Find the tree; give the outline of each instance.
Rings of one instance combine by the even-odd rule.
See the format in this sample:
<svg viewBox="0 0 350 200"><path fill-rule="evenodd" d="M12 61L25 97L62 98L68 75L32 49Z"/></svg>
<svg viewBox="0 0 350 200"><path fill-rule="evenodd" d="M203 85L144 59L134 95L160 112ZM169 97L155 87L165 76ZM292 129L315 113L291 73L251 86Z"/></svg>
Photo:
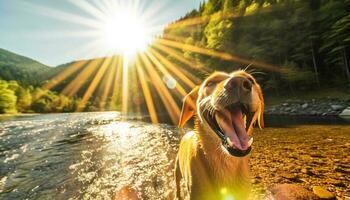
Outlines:
<svg viewBox="0 0 350 200"><path fill-rule="evenodd" d="M349 57L350 53L350 0L329 1L317 0L304 1L284 0L209 0L200 5L198 13L202 16L209 16L210 20L197 26L195 35L190 27L183 27L179 30L170 30L175 38L185 38L180 42L216 50L230 54L236 57L254 61L259 61L275 65L275 71L268 71L265 77L260 81L261 85L269 91L273 90L277 93L286 91L295 89L316 87L318 81L321 87L344 86L345 79L350 81ZM241 62L228 62L212 56L199 55L190 51L183 51L186 57L195 58L206 66L215 70L232 70L236 67L245 67ZM236 17L229 18L223 17L228 12ZM256 69L261 72L265 69Z"/></svg>
<svg viewBox="0 0 350 200"><path fill-rule="evenodd" d="M202 14L205 16L207 15L211 15L220 10L222 6L222 1L220 0L209 0L206 4L204 8L204 10Z"/></svg>
<svg viewBox="0 0 350 200"><path fill-rule="evenodd" d="M329 31L326 32L323 36L326 42L324 44L321 49L322 50L332 59L329 59L329 63L331 63L335 65L342 65L348 81L350 84L350 78L349 59L350 37L350 14L349 14L345 16L336 21Z"/></svg>
<svg viewBox="0 0 350 200"><path fill-rule="evenodd" d="M21 87L19 87L16 93L17 99L17 110L20 112L25 112L29 110L32 102L32 97L29 89Z"/></svg>
<svg viewBox="0 0 350 200"><path fill-rule="evenodd" d="M15 113L17 112L16 108L16 104L17 98L14 91L9 88L9 84L6 82L2 80L0 80L0 113Z"/></svg>

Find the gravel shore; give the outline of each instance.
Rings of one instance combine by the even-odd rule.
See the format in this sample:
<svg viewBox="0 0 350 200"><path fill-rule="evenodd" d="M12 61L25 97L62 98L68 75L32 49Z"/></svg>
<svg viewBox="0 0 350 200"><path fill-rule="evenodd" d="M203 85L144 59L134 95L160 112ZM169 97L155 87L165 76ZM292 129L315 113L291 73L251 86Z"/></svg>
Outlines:
<svg viewBox="0 0 350 200"><path fill-rule="evenodd" d="M319 186L329 191L335 196L341 199L350 199L350 157L349 153L350 145L350 127L346 125L343 126L339 125L330 126L314 125L312 126L299 126L284 128L266 128L263 130L257 130L254 137L254 148L251 157L251 169L255 194L265 195L267 190L274 185L287 183L291 184L300 185L311 191ZM261 196L254 198L255 199L261 199Z"/></svg>
<svg viewBox="0 0 350 200"><path fill-rule="evenodd" d="M350 98L339 99L335 98L328 98L324 99L320 99L302 100L295 99L287 100L279 104L275 105L267 106L265 110L265 114L282 115L290 115L325 116L336 116L342 113L346 109L350 107Z"/></svg>

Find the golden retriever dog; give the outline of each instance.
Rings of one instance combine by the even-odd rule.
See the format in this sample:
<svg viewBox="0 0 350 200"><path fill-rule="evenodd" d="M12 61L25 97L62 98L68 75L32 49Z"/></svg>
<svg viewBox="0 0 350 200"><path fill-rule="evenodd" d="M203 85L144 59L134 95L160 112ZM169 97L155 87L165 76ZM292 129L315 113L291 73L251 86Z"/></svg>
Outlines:
<svg viewBox="0 0 350 200"><path fill-rule="evenodd" d="M225 199L239 200L248 198L250 190L249 165L249 155L253 141L252 134L253 126L256 121L261 129L264 125L263 119L264 103L262 91L253 76L242 70L230 73L216 72L211 75L199 86L195 88L185 97L179 123L179 127L183 127L190 118L196 114L195 125L194 130L185 134L181 140L175 166L176 194L176 199L181 199L180 182L181 178L184 180L190 199L207 200Z"/></svg>

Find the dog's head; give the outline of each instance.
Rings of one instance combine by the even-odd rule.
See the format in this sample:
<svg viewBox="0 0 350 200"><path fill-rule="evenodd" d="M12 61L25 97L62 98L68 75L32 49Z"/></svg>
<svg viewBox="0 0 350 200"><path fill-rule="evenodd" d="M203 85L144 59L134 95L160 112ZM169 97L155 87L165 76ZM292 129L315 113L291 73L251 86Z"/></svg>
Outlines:
<svg viewBox="0 0 350 200"><path fill-rule="evenodd" d="M241 70L230 73L216 72L211 75L199 86L195 87L185 98L179 123L181 128L196 112L202 125L215 134L224 136L226 145L231 154L239 156L246 156L249 152L253 141L252 136L253 125L257 122L261 129L264 125L263 115L264 107L264 103L262 91L259 85L256 81L253 76L244 71Z"/></svg>

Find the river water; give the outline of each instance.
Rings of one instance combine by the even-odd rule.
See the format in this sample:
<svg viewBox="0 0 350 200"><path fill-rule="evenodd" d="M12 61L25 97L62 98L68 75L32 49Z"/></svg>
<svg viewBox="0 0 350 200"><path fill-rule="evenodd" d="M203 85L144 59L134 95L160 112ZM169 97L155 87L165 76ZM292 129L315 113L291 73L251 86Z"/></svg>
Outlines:
<svg viewBox="0 0 350 200"><path fill-rule="evenodd" d="M152 124L145 122L132 120L122 121L118 112L97 112L95 113L78 113L34 115L0 118L0 199L116 199L116 193L126 187L131 188L141 199L172 199L174 190L173 173L174 160L178 147L179 139L183 133L174 126L165 124ZM267 117L267 128L256 133L251 164L253 169L252 178L255 188L254 192L262 194L269 184L288 182L297 182L308 187L316 184L323 186L342 197L350 196L349 188L350 184L350 158L348 154L350 147L350 122L337 119L288 119ZM297 177L284 178L283 171L288 171L288 165L292 168L291 172ZM285 159L277 160L281 152L287 152ZM311 171L318 176L312 176L303 169ZM296 167L292 164L298 164L299 171L292 172ZM282 176L275 176L276 172L281 172ZM328 181L338 181L337 184ZM306 173L305 177L302 172Z"/></svg>

